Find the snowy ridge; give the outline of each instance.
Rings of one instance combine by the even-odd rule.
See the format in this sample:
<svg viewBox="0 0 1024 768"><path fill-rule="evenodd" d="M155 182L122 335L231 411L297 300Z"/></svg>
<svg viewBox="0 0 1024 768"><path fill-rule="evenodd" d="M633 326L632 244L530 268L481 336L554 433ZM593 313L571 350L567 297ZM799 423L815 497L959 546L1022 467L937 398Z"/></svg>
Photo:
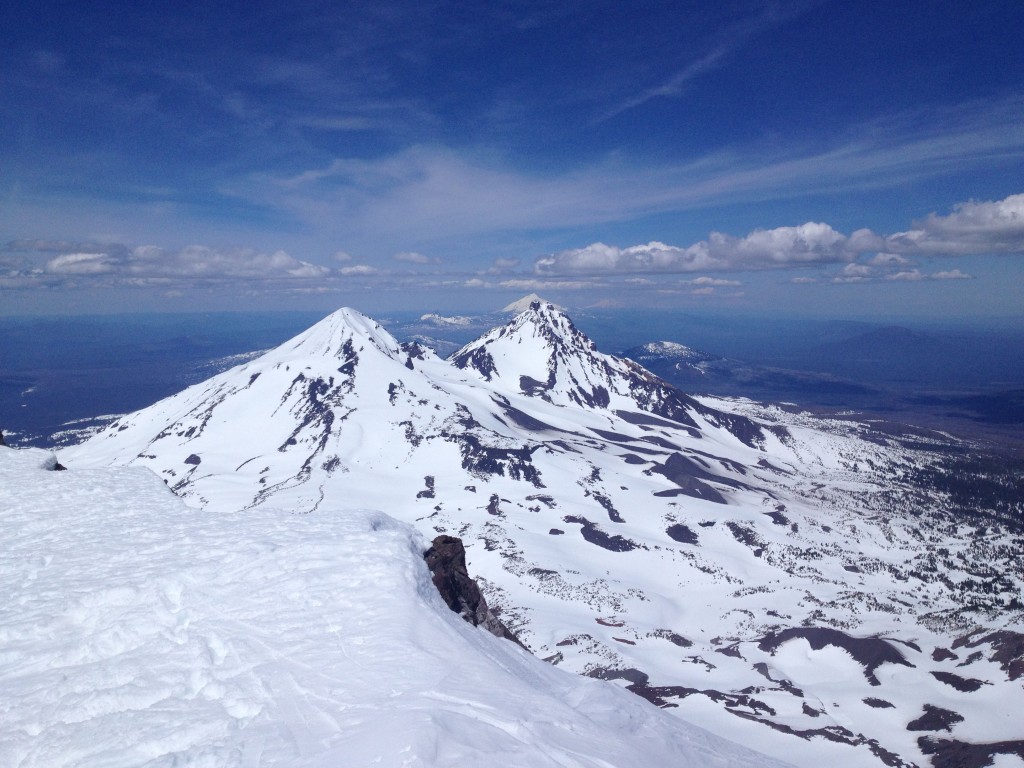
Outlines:
<svg viewBox="0 0 1024 768"><path fill-rule="evenodd" d="M274 351L114 423L85 443L60 453L70 469L118 464L149 467L185 500L214 512L254 514L271 507L334 517L352 508L378 508L426 532L459 535L489 603L536 654L572 671L609 679L715 732L803 766L928 765L929 737L984 746L1024 741L1007 701L1020 700L1024 635L1019 598L1023 581L1019 535L949 514L942 497L921 489L914 478L933 457L919 440L914 447L861 425L816 419L744 401L686 396L631 362L600 353L562 312L538 303L444 361L418 345L402 345L360 314L344 309ZM911 727L932 710L951 713L947 729L932 719Z"/></svg>
<svg viewBox="0 0 1024 768"><path fill-rule="evenodd" d="M778 764L661 713L624 691L554 669L510 644L466 625L441 602L422 560L424 541L412 528L376 511L301 517L271 509L213 516L187 507L146 470L111 469L53 472L53 454L0 447L0 520L5 536L0 632L4 725L0 732L0 764L12 768L111 766L433 766L757 766Z"/></svg>

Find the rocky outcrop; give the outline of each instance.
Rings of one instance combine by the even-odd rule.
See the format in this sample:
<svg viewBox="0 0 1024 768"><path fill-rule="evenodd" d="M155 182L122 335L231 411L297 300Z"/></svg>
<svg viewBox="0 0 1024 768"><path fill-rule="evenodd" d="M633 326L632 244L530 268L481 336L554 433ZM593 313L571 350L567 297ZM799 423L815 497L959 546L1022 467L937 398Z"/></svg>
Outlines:
<svg viewBox="0 0 1024 768"><path fill-rule="evenodd" d="M507 639L525 648L521 641L491 612L475 580L469 576L465 558L465 548L460 538L444 535L435 538L431 546L423 555L431 574L433 582L447 605L472 625L482 627L496 636Z"/></svg>

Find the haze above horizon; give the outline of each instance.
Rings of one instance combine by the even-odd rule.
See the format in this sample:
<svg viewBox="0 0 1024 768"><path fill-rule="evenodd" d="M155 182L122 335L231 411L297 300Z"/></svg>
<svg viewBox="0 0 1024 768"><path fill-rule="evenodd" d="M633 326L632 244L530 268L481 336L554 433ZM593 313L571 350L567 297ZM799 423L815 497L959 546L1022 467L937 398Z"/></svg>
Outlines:
<svg viewBox="0 0 1024 768"><path fill-rule="evenodd" d="M499 2L473 8L451 2L339 4L301 1L282 7L227 8L191 2L127 7L101 2L69 7L46 1L5 9L0 89L0 315L303 309L327 311L348 304L370 313L405 308L463 311L493 309L532 290L569 306L620 306L830 317L1018 317L1024 315L1024 131L1024 52L1018 44L1024 9L1019 2L852 4L821 0L788 3L736 0L720 4Z"/></svg>

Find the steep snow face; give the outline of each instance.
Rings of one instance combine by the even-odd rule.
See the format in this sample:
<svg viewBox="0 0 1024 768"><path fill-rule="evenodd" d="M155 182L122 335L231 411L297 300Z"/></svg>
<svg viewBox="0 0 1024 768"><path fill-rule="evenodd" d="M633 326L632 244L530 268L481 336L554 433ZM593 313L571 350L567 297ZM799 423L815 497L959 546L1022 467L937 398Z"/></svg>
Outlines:
<svg viewBox="0 0 1024 768"><path fill-rule="evenodd" d="M462 621L441 602L423 562L424 541L412 528L378 512L298 516L272 509L214 516L185 506L150 473L136 468L52 472L53 454L0 447L0 519L6 551L0 565L0 679L4 726L0 731L0 763L8 768L201 765L322 768L345 766L688 766L774 766L779 764L650 707L624 690L563 672Z"/></svg>
<svg viewBox="0 0 1024 768"><path fill-rule="evenodd" d="M1024 737L1008 703L1021 697L1018 666L1024 642L1020 610L1013 607L1024 583L1018 537L950 515L941 497L921 491L913 480L930 453L859 425L819 420L747 402L685 396L633 364L600 353L564 314L540 304L461 350L451 363L416 345L402 346L364 316L345 309L272 352L141 411L120 418L95 437L60 454L71 469L119 464L150 467L181 497L214 513L260 513L269 506L330 517L350 508L376 507L426 532L460 535L489 603L537 655L574 671L612 680L713 730L804 766L928 763L922 733L956 742L1014 742ZM947 731L909 729L930 707L957 714Z"/></svg>

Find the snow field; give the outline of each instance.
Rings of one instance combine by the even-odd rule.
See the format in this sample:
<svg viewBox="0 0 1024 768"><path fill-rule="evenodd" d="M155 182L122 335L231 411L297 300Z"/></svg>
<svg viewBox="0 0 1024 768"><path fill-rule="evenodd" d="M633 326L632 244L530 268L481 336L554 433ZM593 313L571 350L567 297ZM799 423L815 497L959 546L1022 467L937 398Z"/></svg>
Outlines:
<svg viewBox="0 0 1024 768"><path fill-rule="evenodd" d="M777 764L661 713L627 692L551 668L512 645L467 625L443 605L422 562L423 540L412 529L381 513L360 511L298 516L265 507L237 513L212 513L187 507L146 469L47 470L54 457L41 451L0 449L0 524L5 544L0 597L0 764L14 768L77 766L474 766L748 766Z"/></svg>

